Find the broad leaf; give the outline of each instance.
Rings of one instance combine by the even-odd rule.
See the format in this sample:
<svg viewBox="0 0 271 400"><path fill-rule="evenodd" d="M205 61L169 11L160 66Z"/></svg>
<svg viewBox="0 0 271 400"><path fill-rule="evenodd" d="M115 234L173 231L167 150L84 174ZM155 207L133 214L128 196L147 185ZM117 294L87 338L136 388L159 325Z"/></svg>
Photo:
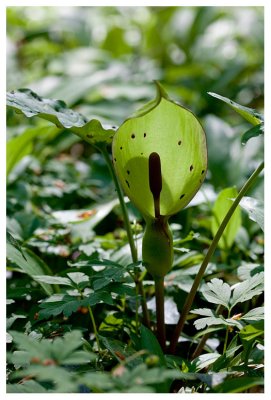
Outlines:
<svg viewBox="0 0 271 400"><path fill-rule="evenodd" d="M91 144L110 143L115 132L113 128L107 126L103 127L97 119L89 120L81 114L68 108L64 102L60 100L46 99L42 98L29 89L18 89L20 90L9 92L7 94L7 105L15 109L16 111L21 112L27 117L37 116L41 118L49 121L56 125L59 128L65 128L70 130Z"/></svg>
<svg viewBox="0 0 271 400"><path fill-rule="evenodd" d="M53 292L52 288L49 284L41 282L34 277L37 275L42 275L46 273L50 272L49 268L44 262L44 261L27 248L21 248L21 251L20 251L10 243L7 243L7 258L18 266L22 272L27 274L39 283L47 294L49 295Z"/></svg>
<svg viewBox="0 0 271 400"><path fill-rule="evenodd" d="M261 200L250 197L243 197L241 201L240 200L240 205L244 210L248 212L249 218L257 223L264 232L264 205L262 201Z"/></svg>
<svg viewBox="0 0 271 400"><path fill-rule="evenodd" d="M6 170L6 174L8 175L16 164L27 154L31 154L33 147L33 141L35 138L39 138L45 135L49 136L60 131L54 127L49 127L45 126L47 127L42 127L30 128L25 131L21 134L8 140L6 150L6 159L7 163Z"/></svg>
<svg viewBox="0 0 271 400"><path fill-rule="evenodd" d="M218 196L215 202L213 209L213 215L212 219L211 228L213 236L217 233L218 228L232 205L232 199L236 197L238 193L235 187L227 188L221 191ZM226 250L230 249L233 243L238 230L241 226L241 211L239 205L234 212L218 244L221 249Z"/></svg>
<svg viewBox="0 0 271 400"><path fill-rule="evenodd" d="M262 123L263 121L263 116L260 114L255 110L241 105L227 98L215 93L209 92L208 93L208 94L226 103L238 113L245 119L253 125L257 125Z"/></svg>
<svg viewBox="0 0 271 400"><path fill-rule="evenodd" d="M166 361L163 352L159 343L156 337L152 332L152 331L143 325L141 327L141 335L140 340L141 344L141 348L144 349L148 350L150 354L158 355L160 362L161 365L166 365Z"/></svg>
<svg viewBox="0 0 271 400"><path fill-rule="evenodd" d="M264 385L264 378L262 377L242 376L238 376L240 377L234 378L232 377L216 387L215 390L216 393L239 393L244 392L249 389L255 386L262 385Z"/></svg>

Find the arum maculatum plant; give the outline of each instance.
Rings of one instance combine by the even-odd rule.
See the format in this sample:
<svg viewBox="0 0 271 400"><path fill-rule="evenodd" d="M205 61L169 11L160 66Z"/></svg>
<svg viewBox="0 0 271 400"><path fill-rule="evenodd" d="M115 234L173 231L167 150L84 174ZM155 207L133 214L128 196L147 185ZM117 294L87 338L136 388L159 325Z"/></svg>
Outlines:
<svg viewBox="0 0 271 400"><path fill-rule="evenodd" d="M160 84L156 81L157 93L156 98L123 123L119 128L114 136L113 143L113 161L115 169L125 193L142 214L146 222L142 245L142 258L147 271L153 276L155 283L157 326L157 335L162 348L165 348L164 301L164 276L172 269L173 259L173 244L172 235L168 221L170 217L185 207L195 195L201 186L206 174L207 164L207 157L206 136L200 123L193 113L170 99Z"/></svg>

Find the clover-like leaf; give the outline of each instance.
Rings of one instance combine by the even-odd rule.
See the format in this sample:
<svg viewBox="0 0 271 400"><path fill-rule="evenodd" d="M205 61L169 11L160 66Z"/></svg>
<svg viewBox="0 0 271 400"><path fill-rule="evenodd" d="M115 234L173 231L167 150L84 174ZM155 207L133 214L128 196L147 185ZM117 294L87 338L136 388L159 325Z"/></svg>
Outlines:
<svg viewBox="0 0 271 400"><path fill-rule="evenodd" d="M59 128L63 128L68 129L79 136L84 140L92 144L107 143L111 143L113 136L115 132L113 127L108 126L104 126L96 119L89 120L81 114L73 110L68 108L62 100L58 100L42 98L30 89L18 89L20 90L12 91L7 93L7 105L19 112L23 113L27 117L37 116L53 123Z"/></svg>
<svg viewBox="0 0 271 400"><path fill-rule="evenodd" d="M203 293L204 297L210 302L216 304L220 304L226 307L227 308L229 308L230 299L231 295L231 287L226 283L225 283L220 279L215 278L213 279L207 283L208 289L204 290Z"/></svg>
<svg viewBox="0 0 271 400"><path fill-rule="evenodd" d="M155 218L158 207L155 203L154 197L159 197L159 211L162 216L169 216L175 214L189 203L200 187L206 174L207 162L206 138L202 126L192 112L170 100L161 86L157 82L157 98L136 113L134 117L127 119L119 128L113 140L113 160L116 171L123 187L128 196L145 217Z"/></svg>

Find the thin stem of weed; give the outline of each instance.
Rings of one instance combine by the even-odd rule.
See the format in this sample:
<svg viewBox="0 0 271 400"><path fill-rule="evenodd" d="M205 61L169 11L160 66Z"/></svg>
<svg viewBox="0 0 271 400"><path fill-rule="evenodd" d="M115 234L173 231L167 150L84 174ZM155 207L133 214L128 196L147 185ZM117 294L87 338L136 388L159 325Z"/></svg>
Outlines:
<svg viewBox="0 0 271 400"><path fill-rule="evenodd" d="M101 350L98 334L96 323L94 317L92 310L90 306L88 306L88 309L91 320L93 327L93 329L95 337L97 344L99 354L101 354Z"/></svg>
<svg viewBox="0 0 271 400"><path fill-rule="evenodd" d="M206 269L208 265L222 235L235 210L242 199L250 188L254 183L256 179L264 168L264 163L263 161L251 175L241 189L223 220L217 231L207 252L199 270L195 278L194 282L185 302L182 313L173 333L170 345L170 353L174 354L176 349L177 343L182 331L196 294Z"/></svg>
<svg viewBox="0 0 271 400"><path fill-rule="evenodd" d="M105 160L111 174L119 200L121 208L128 240L131 252L132 259L135 264L138 260L137 251L134 240L127 209L122 190L117 177L111 160L105 144L96 147L102 154ZM150 320L149 313L147 308L146 301L143 284L141 280L136 277L135 282L138 288L138 292L140 293L141 297L141 301L143 316L143 323L148 327L150 327Z"/></svg>

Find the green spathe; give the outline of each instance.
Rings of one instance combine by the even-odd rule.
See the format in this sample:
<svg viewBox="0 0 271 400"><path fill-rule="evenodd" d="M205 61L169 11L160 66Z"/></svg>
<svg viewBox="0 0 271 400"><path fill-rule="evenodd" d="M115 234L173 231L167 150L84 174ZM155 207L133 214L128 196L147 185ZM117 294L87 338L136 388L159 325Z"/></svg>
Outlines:
<svg viewBox="0 0 271 400"><path fill-rule="evenodd" d="M198 191L205 177L207 166L207 151L205 134L201 125L193 113L168 99L162 88L158 84L158 92L156 100L149 103L143 112L136 113L136 117L126 120L120 127L114 137L113 144L113 157L115 169L126 194L145 217L155 217L154 203L149 184L149 173L148 162L150 154L154 152L160 155L162 175L162 188L160 196L160 213L164 216L170 216L176 213L186 206Z"/></svg>
<svg viewBox="0 0 271 400"><path fill-rule="evenodd" d="M168 218L178 212L188 204L198 191L206 175L207 163L207 151L205 134L201 125L193 113L181 106L171 101L160 84L156 82L157 88L157 97L150 102L123 123L115 134L113 141L113 160L115 169L124 190L136 207L140 210L146 221L146 228L142 248L143 260L148 271L156 278L164 277L168 271L172 268L173 254L172 235L168 223Z"/></svg>

